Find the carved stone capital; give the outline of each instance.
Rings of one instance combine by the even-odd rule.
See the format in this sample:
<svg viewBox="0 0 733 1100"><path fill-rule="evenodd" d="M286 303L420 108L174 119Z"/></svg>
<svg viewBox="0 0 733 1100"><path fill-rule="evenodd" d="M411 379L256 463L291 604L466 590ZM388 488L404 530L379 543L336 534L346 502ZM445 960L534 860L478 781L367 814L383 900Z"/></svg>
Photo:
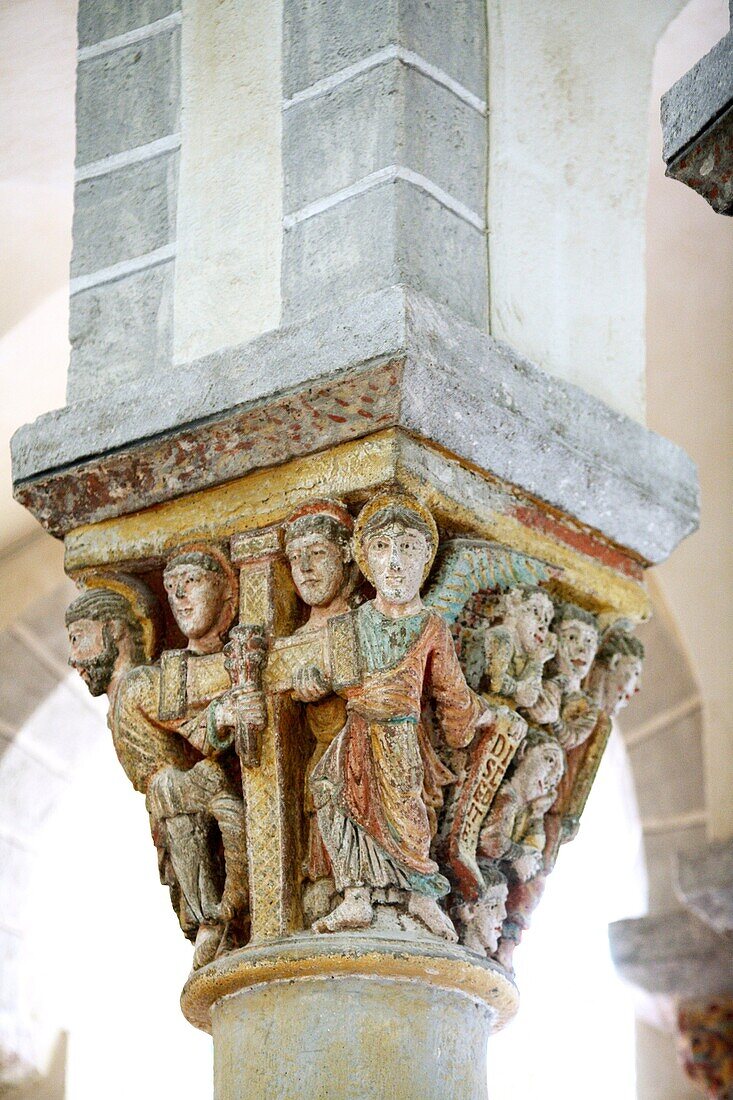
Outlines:
<svg viewBox="0 0 733 1100"><path fill-rule="evenodd" d="M677 1020L677 1048L681 1063L686 1074L710 1100L731 1100L733 1096L733 999L729 998L687 1000L678 1005Z"/></svg>

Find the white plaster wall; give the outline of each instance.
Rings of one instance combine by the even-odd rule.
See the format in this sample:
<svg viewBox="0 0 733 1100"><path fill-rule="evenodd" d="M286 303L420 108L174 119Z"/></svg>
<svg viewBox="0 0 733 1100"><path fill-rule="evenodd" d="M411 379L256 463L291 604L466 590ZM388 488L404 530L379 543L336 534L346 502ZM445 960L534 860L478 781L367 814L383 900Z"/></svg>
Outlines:
<svg viewBox="0 0 733 1100"><path fill-rule="evenodd" d="M0 0L0 327L0 560L6 548L40 531L32 517L12 500L9 439L15 427L63 403L68 355L68 282L73 194L75 61L76 57L76 0ZM0 605L5 595L0 587Z"/></svg>
<svg viewBox="0 0 733 1100"><path fill-rule="evenodd" d="M178 246L175 275L174 320L174 362L183 362L251 338L277 325L280 317L280 273L282 198L281 142L281 0L184 0L182 40L182 148L178 204Z"/></svg>
<svg viewBox="0 0 733 1100"><path fill-rule="evenodd" d="M684 0L555 0L551 5L530 0L488 0L490 63L489 263L492 331L555 376L571 381L637 420L644 421L645 315L644 233L649 100L653 54L658 37Z"/></svg>
<svg viewBox="0 0 733 1100"><path fill-rule="evenodd" d="M730 641L733 636L733 322L733 220L716 214L694 191L664 176L658 108L659 96L721 38L728 28L728 0L693 0L661 39L655 64L650 127L650 171L647 209L648 333L648 409L650 426L680 444L698 465L702 503L700 531L685 541L658 571L664 592L694 665L704 701L706 792L709 834L714 840L733 836L733 676L730 659Z"/></svg>

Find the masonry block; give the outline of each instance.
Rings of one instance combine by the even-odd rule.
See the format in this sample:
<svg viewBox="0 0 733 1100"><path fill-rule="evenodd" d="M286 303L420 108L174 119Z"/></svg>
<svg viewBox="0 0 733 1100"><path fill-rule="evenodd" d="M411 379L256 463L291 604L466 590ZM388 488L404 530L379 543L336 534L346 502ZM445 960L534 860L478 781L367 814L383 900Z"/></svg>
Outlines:
<svg viewBox="0 0 733 1100"><path fill-rule="evenodd" d="M77 23L79 46L85 47L149 24L167 16L180 8L180 0L79 0L78 19Z"/></svg>
<svg viewBox="0 0 733 1100"><path fill-rule="evenodd" d="M284 209L289 212L346 187L370 173L397 163L425 176L481 217L485 204L486 180L485 176L487 131L485 117L444 87L395 59L362 74L322 95L295 105L283 114Z"/></svg>
<svg viewBox="0 0 733 1100"><path fill-rule="evenodd" d="M176 204L179 154L175 152L78 183L75 192L71 276L82 275L155 250L175 240Z"/></svg>
<svg viewBox="0 0 733 1100"><path fill-rule="evenodd" d="M356 5L352 0L285 0L283 16L283 83L286 97L390 45L398 45L417 53L428 62L444 71L481 99L486 98L486 11L482 0L454 0L449 4L439 0L370 0Z"/></svg>
<svg viewBox="0 0 733 1100"><path fill-rule="evenodd" d="M487 264L485 235L409 182L399 180L374 187L292 227L285 234L283 261L283 315L288 319L317 312L334 301L347 299L401 282L449 307L470 323L483 327L487 314Z"/></svg>
<svg viewBox="0 0 733 1100"><path fill-rule="evenodd" d="M70 309L71 358L67 388L67 400L74 401L99 395L109 388L109 372L114 371L116 384L123 387L127 381L152 371L164 370L170 365L172 341L173 263L167 263L81 292L72 297Z"/></svg>
<svg viewBox="0 0 733 1100"><path fill-rule="evenodd" d="M180 28L174 27L170 31L80 63L77 72L77 165L83 165L122 151L128 150L176 132L179 126L180 86Z"/></svg>

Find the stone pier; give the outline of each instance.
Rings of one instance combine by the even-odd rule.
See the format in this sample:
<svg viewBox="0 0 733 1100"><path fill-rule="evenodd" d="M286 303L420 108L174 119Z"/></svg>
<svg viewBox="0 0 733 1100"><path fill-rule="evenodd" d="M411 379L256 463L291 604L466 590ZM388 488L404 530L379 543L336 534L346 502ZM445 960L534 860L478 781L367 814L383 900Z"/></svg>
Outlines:
<svg viewBox="0 0 733 1100"><path fill-rule="evenodd" d="M615 716L639 687L644 652L633 629L650 614L643 574L697 526L697 490L693 465L677 447L568 382L551 376L489 332L487 28L485 4L402 0L242 3L80 0L78 156L68 404L16 432L13 447L15 495L65 547L66 569L80 589L67 614L72 662L93 694L109 696L109 726L120 763L142 797L176 920L194 947L181 1007L192 1024L214 1035L216 1100L385 1098L485 1098L487 1041L518 1009L512 959L563 845L574 838Z"/></svg>

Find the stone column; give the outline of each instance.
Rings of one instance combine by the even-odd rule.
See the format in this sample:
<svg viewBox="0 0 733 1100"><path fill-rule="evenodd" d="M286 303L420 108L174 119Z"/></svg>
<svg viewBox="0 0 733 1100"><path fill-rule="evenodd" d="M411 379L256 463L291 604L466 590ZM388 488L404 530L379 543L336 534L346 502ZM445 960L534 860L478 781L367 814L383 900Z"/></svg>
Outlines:
<svg viewBox="0 0 733 1100"><path fill-rule="evenodd" d="M729 1100L733 1093L733 951L731 941L733 929L733 843L707 844L695 850L678 853L674 874L674 889L680 907L665 914L617 922L610 927L611 951L620 974L650 996L658 1017L674 1034L681 1067L690 1080L711 1100Z"/></svg>
<svg viewBox="0 0 733 1100"><path fill-rule="evenodd" d="M92 66L103 91L80 102L80 133L116 135L95 152L106 203L151 233L119 235L135 256L115 254L105 218L77 208L77 253L87 232L97 249L91 265L98 302L84 318L70 376L70 404L21 429L14 439L15 494L65 546L66 568L82 590L67 614L72 660L93 692L110 696L110 730L123 769L146 800L163 881L194 954L181 1005L189 1021L214 1035L217 1098L481 1097L486 1094L485 1039L517 1010L512 958L563 844L575 835L613 716L637 687L643 654L632 628L649 614L643 570L664 559L697 522L695 471L679 449L574 387L551 377L487 334L485 14L479 3L269 4L185 0L181 12L146 1L111 6L83 0L81 66ZM249 210L258 139L241 121L255 102L275 129L266 164L283 165L261 204ZM117 173L157 171L171 160L138 200ZM113 124L122 97L140 130L121 138ZM246 242L258 216L268 223L254 260ZM166 45L152 82L139 65ZM265 255L282 268L281 297L275 291ZM139 274L158 281L135 307ZM172 336L161 302L173 293ZM179 34L182 113L177 128ZM172 164L181 143L179 190ZM271 110L281 77L282 111Z"/></svg>

